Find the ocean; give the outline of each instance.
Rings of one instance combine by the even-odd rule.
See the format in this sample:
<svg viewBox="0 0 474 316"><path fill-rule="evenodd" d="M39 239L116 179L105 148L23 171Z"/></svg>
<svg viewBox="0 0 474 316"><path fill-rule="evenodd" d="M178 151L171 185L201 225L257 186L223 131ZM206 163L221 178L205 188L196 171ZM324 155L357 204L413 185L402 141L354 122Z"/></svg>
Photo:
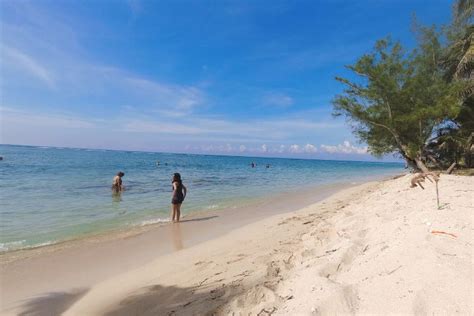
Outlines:
<svg viewBox="0 0 474 316"><path fill-rule="evenodd" d="M366 162L220 156L64 148L0 145L0 155L4 157L0 164L0 252L36 247L110 231L169 221L171 194L171 180L173 173L180 172L189 192L182 208L183 215L210 210L230 208L281 192L289 192L320 185L359 182L403 172L403 165L398 163ZM127 189L119 196L111 193L112 179L118 171L124 171L123 183ZM251 162L257 163L255 169L250 166Z"/></svg>

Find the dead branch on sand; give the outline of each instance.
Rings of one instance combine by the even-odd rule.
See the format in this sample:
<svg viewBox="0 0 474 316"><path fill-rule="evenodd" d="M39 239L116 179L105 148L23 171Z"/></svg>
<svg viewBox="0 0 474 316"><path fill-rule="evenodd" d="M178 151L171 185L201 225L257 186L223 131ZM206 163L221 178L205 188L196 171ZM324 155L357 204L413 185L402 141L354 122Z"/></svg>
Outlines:
<svg viewBox="0 0 474 316"><path fill-rule="evenodd" d="M438 183L440 179L440 173L434 172L425 172L423 173L417 173L411 180L411 186L409 187L413 188L418 186L423 189L424 189L423 185L421 183L425 181L425 179L427 179L431 182L433 183L434 182L436 186L436 193L438 210L440 208L439 197Z"/></svg>

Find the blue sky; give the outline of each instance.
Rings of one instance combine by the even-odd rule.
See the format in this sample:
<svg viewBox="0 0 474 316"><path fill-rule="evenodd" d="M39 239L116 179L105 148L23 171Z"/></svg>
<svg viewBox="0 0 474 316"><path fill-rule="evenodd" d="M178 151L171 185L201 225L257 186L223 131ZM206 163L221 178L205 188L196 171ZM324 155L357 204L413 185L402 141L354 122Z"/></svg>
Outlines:
<svg viewBox="0 0 474 316"><path fill-rule="evenodd" d="M149 0L59 1L21 1L4 0L0 2L1 16L1 143L176 152L369 160L364 144L357 143L343 119L332 119L330 100L342 89L333 77L349 75L344 67L372 48L376 40L389 35L409 48L415 44L410 30L412 15L416 13L418 21L424 24L441 24L449 22L452 2L443 0L287 1L153 1Z"/></svg>

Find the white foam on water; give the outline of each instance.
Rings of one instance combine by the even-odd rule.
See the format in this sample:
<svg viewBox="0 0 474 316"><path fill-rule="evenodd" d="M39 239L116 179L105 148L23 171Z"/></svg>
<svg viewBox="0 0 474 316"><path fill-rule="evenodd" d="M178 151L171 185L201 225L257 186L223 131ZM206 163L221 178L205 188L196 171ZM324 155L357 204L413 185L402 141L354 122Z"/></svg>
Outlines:
<svg viewBox="0 0 474 316"><path fill-rule="evenodd" d="M39 248L45 246L52 245L58 243L55 241L48 241L41 243L32 245L24 246L22 245L27 241L25 240L22 240L18 241L4 243L0 243L0 253L3 252L7 252L13 250L19 250L30 249Z"/></svg>
<svg viewBox="0 0 474 316"><path fill-rule="evenodd" d="M152 219L143 221L138 225L142 226L151 225L153 224L164 223L170 222L170 219L156 218L157 219Z"/></svg>
<svg viewBox="0 0 474 316"><path fill-rule="evenodd" d="M0 252L3 252L8 251L14 249L21 249L21 246L27 241L25 240L19 240L21 241L8 242L4 243L0 243Z"/></svg>

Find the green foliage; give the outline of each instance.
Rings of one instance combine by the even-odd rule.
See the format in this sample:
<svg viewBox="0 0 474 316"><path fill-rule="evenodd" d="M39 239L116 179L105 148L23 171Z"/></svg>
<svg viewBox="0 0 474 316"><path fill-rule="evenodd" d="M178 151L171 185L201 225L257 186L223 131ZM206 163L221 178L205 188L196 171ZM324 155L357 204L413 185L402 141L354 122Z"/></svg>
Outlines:
<svg viewBox="0 0 474 316"><path fill-rule="evenodd" d="M335 116L345 116L352 126L353 130L360 140L368 144L370 152L377 156L390 153L398 153L409 162L413 162L417 159L422 159L427 143L437 129L445 122L453 119L458 115L461 103L459 97L459 93L465 84L458 82L447 82L444 77L444 73L439 66L442 53L442 48L434 28L421 29L418 48L408 54L403 49L400 43L393 42L389 39L379 40L376 44L373 52L362 56L354 65L346 66L358 76L357 81L338 77L336 79L344 84L345 88L342 94L336 96L333 102Z"/></svg>
<svg viewBox="0 0 474 316"><path fill-rule="evenodd" d="M474 8L474 0L457 0L454 2L453 11L453 24L472 24L473 22Z"/></svg>
<svg viewBox="0 0 474 316"><path fill-rule="evenodd" d="M445 73L446 80L451 81L464 82L464 88L461 92L460 96L463 100L461 108L458 115L454 120L456 124L439 135L432 143L433 153L437 155L439 160L446 163L455 161L469 167L473 166L474 160L474 148L473 144L474 132L474 24L473 16L474 12L474 0L459 0L455 2L453 13L453 21L446 29L446 35L448 43L441 61L441 65Z"/></svg>

